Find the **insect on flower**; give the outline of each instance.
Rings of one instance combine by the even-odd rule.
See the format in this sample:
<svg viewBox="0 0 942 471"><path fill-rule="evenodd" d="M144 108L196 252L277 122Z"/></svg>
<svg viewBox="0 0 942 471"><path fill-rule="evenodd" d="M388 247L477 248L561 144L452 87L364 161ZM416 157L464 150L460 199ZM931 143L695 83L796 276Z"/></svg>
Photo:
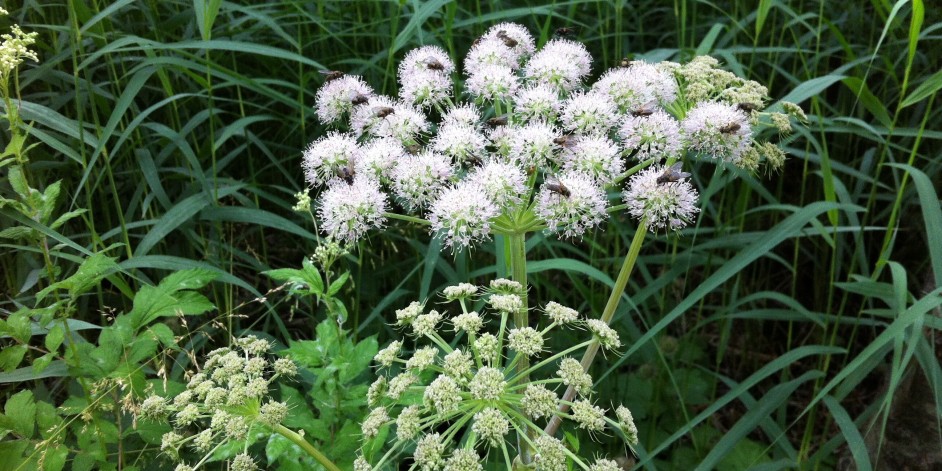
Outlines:
<svg viewBox="0 0 942 471"><path fill-rule="evenodd" d="M350 95L350 102L354 105L358 105L366 103L369 101L369 96L355 91L352 91Z"/></svg>
<svg viewBox="0 0 942 471"><path fill-rule="evenodd" d="M411 144L413 145L406 146L405 149L409 154L411 154L415 155L420 153L422 149L420 145L416 144Z"/></svg>
<svg viewBox="0 0 942 471"><path fill-rule="evenodd" d="M575 145L577 141L577 137L572 134L564 134L560 136L553 139L553 143L558 145L564 148L569 148Z"/></svg>
<svg viewBox="0 0 942 471"><path fill-rule="evenodd" d="M343 72L335 70L320 70L319 73L325 76L325 83L341 78L344 74Z"/></svg>
<svg viewBox="0 0 942 471"><path fill-rule="evenodd" d="M578 29L575 27L562 27L555 30L555 35L562 37L570 37L576 34Z"/></svg>
<svg viewBox="0 0 942 471"><path fill-rule="evenodd" d="M492 128L506 125L508 122L508 118L507 114L502 116L499 116L488 119L487 122L488 126L492 127Z"/></svg>
<svg viewBox="0 0 942 471"><path fill-rule="evenodd" d="M512 38L508 36L505 30L501 30L497 32L497 38L501 39L507 47L512 48L518 45L518 41L517 41Z"/></svg>
<svg viewBox="0 0 942 471"><path fill-rule="evenodd" d="M620 62L620 66L623 68L628 68L636 64L639 61L632 60L627 57L624 57Z"/></svg>
<svg viewBox="0 0 942 471"><path fill-rule="evenodd" d="M555 177L548 177L544 185L549 191L557 194L563 197L569 198L571 194L570 190L559 180Z"/></svg>
<svg viewBox="0 0 942 471"><path fill-rule="evenodd" d="M395 112L395 110L393 107L381 106L379 107L374 107L373 110L374 115L378 118L384 118Z"/></svg>
<svg viewBox="0 0 942 471"><path fill-rule="evenodd" d="M730 134L740 130L741 128L741 124L736 122L732 122L718 128L720 132L726 134Z"/></svg>
<svg viewBox="0 0 942 471"><path fill-rule="evenodd" d="M661 175L657 177L656 182L659 185L667 183L677 182L684 178L688 178L692 175L688 172L681 171L683 163L678 161L670 167L665 169Z"/></svg>
<svg viewBox="0 0 942 471"><path fill-rule="evenodd" d="M354 181L354 178L356 174L354 170L353 160L350 160L345 167L340 167L337 171L337 176L349 185L353 185Z"/></svg>
<svg viewBox="0 0 942 471"><path fill-rule="evenodd" d="M443 64L438 60L432 56L428 56L423 62L429 70L443 71L445 68Z"/></svg>
<svg viewBox="0 0 942 471"><path fill-rule="evenodd" d="M638 108L630 112L632 116L637 117L644 117L651 116L655 111L654 106L657 100L652 100L646 103L645 103Z"/></svg>
<svg viewBox="0 0 942 471"><path fill-rule="evenodd" d="M736 107L740 110L744 112L749 113L758 109L758 106L752 103L747 103L743 102L736 105Z"/></svg>

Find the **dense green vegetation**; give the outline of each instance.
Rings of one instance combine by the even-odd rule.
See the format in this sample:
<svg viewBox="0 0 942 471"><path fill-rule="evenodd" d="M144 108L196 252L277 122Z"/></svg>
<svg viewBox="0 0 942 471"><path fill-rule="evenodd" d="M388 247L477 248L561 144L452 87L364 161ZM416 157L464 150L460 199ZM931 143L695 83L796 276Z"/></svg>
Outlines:
<svg viewBox="0 0 942 471"><path fill-rule="evenodd" d="M939 10L920 1L596 2L328 2L114 1L76 0L8 5L0 30L14 23L37 35L38 62L24 62L3 106L3 154L0 158L0 346L0 401L0 469L168 469L170 461L160 454L160 437L170 426L138 418L142 401L153 392L179 393L203 355L246 334L268 339L295 359L302 373L272 391L293 407L285 426L306 435L268 434L251 449L262 466L297 470L317 466L296 444L307 439L345 469L352 467L376 351L397 337L394 310L459 282L483 283L507 272L493 243L452 255L422 227L395 220L383 234L366 238L337 260L329 260L306 290L289 281L306 274L265 271L299 268L320 244L313 220L291 209L305 184L300 162L304 146L326 132L311 108L325 68L360 75L380 93L396 94L396 66L410 48L439 44L458 62L487 27L506 20L521 23L544 44L558 27L572 26L594 56L593 79L628 57L682 62L709 53L735 74L766 84L772 99L799 103L809 120L782 141L789 156L781 173L714 172L714 165L696 164L691 171L703 205L695 227L682 235L648 235L612 324L622 335L622 348L594 362L598 405L629 405L639 428L639 469L845 469L893 469L903 461L920 470L942 465L942 374L939 346L942 264L942 114L934 100L942 84ZM528 238L530 297L601 314L637 226L627 215L617 215L576 244L537 232ZM619 437L583 435L569 438L580 456L632 456ZM230 445L215 453L219 460L233 457L242 447ZM576 341L562 337L546 349L562 350Z"/></svg>

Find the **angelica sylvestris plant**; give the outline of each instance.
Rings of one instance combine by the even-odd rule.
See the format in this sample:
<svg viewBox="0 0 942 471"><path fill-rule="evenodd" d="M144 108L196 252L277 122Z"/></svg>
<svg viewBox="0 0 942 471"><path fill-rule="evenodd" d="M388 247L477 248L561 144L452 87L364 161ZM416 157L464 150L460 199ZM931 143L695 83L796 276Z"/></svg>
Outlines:
<svg viewBox="0 0 942 471"><path fill-rule="evenodd" d="M496 279L485 289L466 283L444 289L443 295L455 313L435 310L416 301L396 312L396 323L408 338L391 342L374 357L381 374L369 389L368 402L372 409L361 425L365 444L378 439L384 446L364 446L364 450L376 450L373 456L360 456L355 463L355 470L394 469L410 455L416 470L481 470L485 457L511 469L517 452L508 445L509 434L516 432L534 451L533 462L541 471L567 470L571 461L580 469L601 470L619 469L613 460L580 457L556 437L543 433L543 426L553 417L561 417L573 428L587 431L591 436L608 433L622 435L629 445L637 444L637 431L629 409L620 406L610 411L593 401L592 379L573 356L597 341L604 350L617 350L621 345L618 333L602 321L582 318L575 310L551 301L540 309L540 322L534 327L512 327L508 321L522 306L523 285L510 280ZM559 329L585 329L586 340L560 352L548 352L544 346L550 336ZM561 392L567 387L575 387L578 397L566 402L571 412L560 412ZM486 307L479 312L468 310L476 297L486 297ZM533 364L521 372L516 366L527 359Z"/></svg>
<svg viewBox="0 0 942 471"><path fill-rule="evenodd" d="M537 49L532 35L520 25L505 23L491 27L473 46L463 62L464 94L452 88L458 67L440 46L426 46L410 51L398 67L399 97L379 95L359 77L334 73L316 94L316 113L321 122L338 128L311 143L304 152L303 167L307 183L320 190L316 211L323 231L334 238L353 243L394 217L426 224L447 248L461 249L488 239L492 234L517 235L544 229L566 238L579 238L605 221L610 212L625 209L652 231L679 230L693 222L698 212L698 194L683 171L670 172L675 163L698 159L754 171L763 166L777 170L784 163L784 153L774 144L754 139L760 129L791 130L790 116L805 117L796 105L783 104L784 113L762 111L769 99L765 86L720 69L717 59L701 55L688 63L631 61L603 73L595 83L587 84L593 59L580 42L557 38ZM625 205L609 207L606 191L621 190Z"/></svg>
<svg viewBox="0 0 942 471"><path fill-rule="evenodd" d="M247 336L234 341L232 347L216 349L208 354L201 371L192 374L185 389L171 400L157 395L150 396L140 405L138 416L145 420L167 420L175 429L162 437L161 451L179 463L174 471L193 471L204 467L218 449L231 442L243 442L243 451L231 459L230 470L251 471L260 469L248 451L254 433L259 427L284 436L299 446L328 469L339 469L301 436L280 424L289 414L288 404L269 399L269 386L280 377L294 377L297 373L297 366L290 359L282 358L271 361L266 357L271 347L270 341L251 336ZM185 462L185 457L194 454L201 457L194 462Z"/></svg>

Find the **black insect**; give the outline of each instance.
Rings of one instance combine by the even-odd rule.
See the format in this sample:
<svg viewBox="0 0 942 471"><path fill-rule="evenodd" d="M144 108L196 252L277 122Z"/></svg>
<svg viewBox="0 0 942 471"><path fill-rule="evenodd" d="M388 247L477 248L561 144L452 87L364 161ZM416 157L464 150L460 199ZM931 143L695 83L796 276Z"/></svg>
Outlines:
<svg viewBox="0 0 942 471"><path fill-rule="evenodd" d="M627 68L632 66L639 62L639 61L632 60L627 57L624 57L620 62L620 66L624 68Z"/></svg>
<svg viewBox="0 0 942 471"><path fill-rule="evenodd" d="M743 102L736 105L736 107L740 110L744 112L749 113L758 109L758 106L752 103L747 103Z"/></svg>
<svg viewBox="0 0 942 471"><path fill-rule="evenodd" d="M325 79L325 83L341 78L344 74L343 72L335 70L319 70L320 74L324 75Z"/></svg>
<svg viewBox="0 0 942 471"><path fill-rule="evenodd" d="M356 92L352 92L350 100L353 105L360 105L369 102L369 96Z"/></svg>
<svg viewBox="0 0 942 471"><path fill-rule="evenodd" d="M340 167L337 171L337 176L349 185L353 185L356 173L355 173L352 160L349 160L346 166Z"/></svg>
<svg viewBox="0 0 942 471"><path fill-rule="evenodd" d="M411 144L413 145L406 146L405 148L408 153L414 155L419 154L422 150L420 145L416 144Z"/></svg>
<svg viewBox="0 0 942 471"><path fill-rule="evenodd" d="M474 155L470 155L465 159L471 167L479 167L483 166L484 162L479 156Z"/></svg>
<svg viewBox="0 0 942 471"><path fill-rule="evenodd" d="M501 39L507 47L512 48L518 45L518 41L508 36L505 30L501 30L497 32L497 38Z"/></svg>
<svg viewBox="0 0 942 471"><path fill-rule="evenodd" d="M562 37L570 37L576 34L579 28L573 27L562 27L555 30L555 35Z"/></svg>
<svg viewBox="0 0 942 471"><path fill-rule="evenodd" d="M666 168L662 174L655 180L658 185L680 181L681 179L691 177L690 173L681 171L682 167L682 162L677 162L670 167Z"/></svg>
<svg viewBox="0 0 942 471"><path fill-rule="evenodd" d="M428 56L423 62L429 70L443 71L445 67L441 62L432 56Z"/></svg>
<svg viewBox="0 0 942 471"><path fill-rule="evenodd" d="M395 108L385 106L373 107L373 114L378 118L384 118L395 112Z"/></svg>
<svg viewBox="0 0 942 471"><path fill-rule="evenodd" d="M507 125L508 121L508 115L502 115L504 116L499 116L488 119L487 122L488 126L495 128L501 126Z"/></svg>
<svg viewBox="0 0 942 471"><path fill-rule="evenodd" d="M555 193L563 197L568 198L572 195L570 191L561 181L554 177L549 177L544 184L544 187L551 192Z"/></svg>
<svg viewBox="0 0 942 471"><path fill-rule="evenodd" d="M560 136L553 139L554 144L556 144L564 148L568 148L576 144L577 140L577 137L570 134L565 134Z"/></svg>
<svg viewBox="0 0 942 471"><path fill-rule="evenodd" d="M655 111L656 100L651 100L638 108L630 112L631 115L637 117L646 117L652 115Z"/></svg>
<svg viewBox="0 0 942 471"><path fill-rule="evenodd" d="M740 130L741 128L741 124L737 122L732 122L718 128L720 132L726 134L730 134Z"/></svg>

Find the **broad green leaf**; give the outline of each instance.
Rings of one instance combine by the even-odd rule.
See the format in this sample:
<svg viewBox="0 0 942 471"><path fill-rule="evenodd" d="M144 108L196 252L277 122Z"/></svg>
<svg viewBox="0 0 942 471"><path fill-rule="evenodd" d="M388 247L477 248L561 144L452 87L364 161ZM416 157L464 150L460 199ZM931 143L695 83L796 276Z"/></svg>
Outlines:
<svg viewBox="0 0 942 471"><path fill-rule="evenodd" d="M41 301L50 293L57 289L63 289L68 290L70 296L74 298L79 296L99 284L101 280L119 268L114 257L109 257L99 252L85 259L74 274L65 279L55 283L47 287L36 294L37 300Z"/></svg>
<svg viewBox="0 0 942 471"><path fill-rule="evenodd" d="M331 284L327 292L327 296L335 296L340 290L349 278L350 274L349 272L344 272L335 280Z"/></svg>
<svg viewBox="0 0 942 471"><path fill-rule="evenodd" d="M209 270L201 269L193 269L183 270L172 273L160 281L158 286L162 289L170 291L189 290L201 289L218 277L217 273Z"/></svg>
<svg viewBox="0 0 942 471"><path fill-rule="evenodd" d="M9 397L4 406L4 414L9 421L13 431L23 438L32 438L35 428L36 404L32 392L28 390L23 390Z"/></svg>
<svg viewBox="0 0 942 471"><path fill-rule="evenodd" d="M19 383L27 381L32 381L38 379L54 377L64 377L68 376L68 370L64 361L60 360L54 360L42 372L35 372L31 366L19 368L10 372L0 373L0 384L13 383Z"/></svg>
<svg viewBox="0 0 942 471"><path fill-rule="evenodd" d="M900 106L902 108L908 107L921 101L938 92L942 87L942 69L928 78L923 82L904 99Z"/></svg>
<svg viewBox="0 0 942 471"><path fill-rule="evenodd" d="M8 346L0 350L0 369L4 372L9 372L17 368L21 363L28 349L26 345L19 344Z"/></svg>
<svg viewBox="0 0 942 471"><path fill-rule="evenodd" d="M193 6L196 18L197 26L204 41L210 40L212 35L212 29L222 4L222 0L193 0Z"/></svg>

